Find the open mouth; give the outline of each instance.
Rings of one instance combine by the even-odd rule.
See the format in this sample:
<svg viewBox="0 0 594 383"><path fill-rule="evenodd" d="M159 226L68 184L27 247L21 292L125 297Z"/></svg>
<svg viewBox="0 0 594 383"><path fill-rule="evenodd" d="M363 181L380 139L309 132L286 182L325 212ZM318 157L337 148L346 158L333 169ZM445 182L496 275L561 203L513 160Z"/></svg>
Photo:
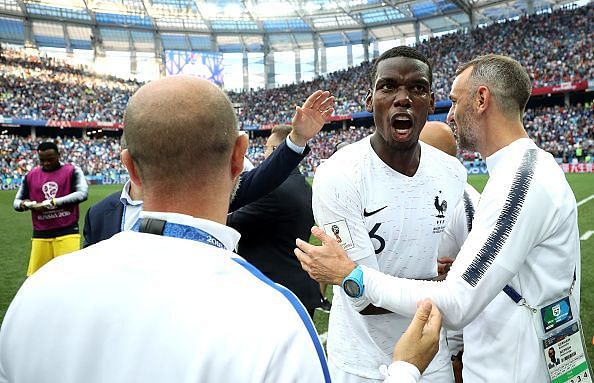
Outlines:
<svg viewBox="0 0 594 383"><path fill-rule="evenodd" d="M397 114L391 117L391 126L393 130L394 137L398 140L406 139L412 131L413 126L413 122L409 115L405 114Z"/></svg>

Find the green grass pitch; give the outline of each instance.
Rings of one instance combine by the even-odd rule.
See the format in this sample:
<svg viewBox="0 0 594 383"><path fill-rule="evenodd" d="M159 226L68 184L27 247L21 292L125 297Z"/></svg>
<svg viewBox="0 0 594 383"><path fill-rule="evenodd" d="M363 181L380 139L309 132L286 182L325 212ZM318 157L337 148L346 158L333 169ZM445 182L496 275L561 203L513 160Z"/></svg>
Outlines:
<svg viewBox="0 0 594 383"><path fill-rule="evenodd" d="M3 234L0 237L0 320L2 320L10 302L25 278L30 250L31 222L30 213L17 213L11 207L16 191L0 191L0 229ZM594 234L589 239L581 241L582 272L581 303L581 318L583 322L587 348L591 359L594 360L594 289ZM594 194L594 174L568 174L567 178L574 191L577 201L581 201ZM81 218L80 223L81 231L86 210L90 206L111 193L120 189L120 185L102 185L100 186L91 186L89 192L89 199L81 205ZM594 231L594 198L578 207L580 235L584 235L587 231ZM328 315L317 310L314 321L320 334L327 332ZM468 181L481 192L487 179L485 176L470 176ZM331 295L330 287L327 295Z"/></svg>

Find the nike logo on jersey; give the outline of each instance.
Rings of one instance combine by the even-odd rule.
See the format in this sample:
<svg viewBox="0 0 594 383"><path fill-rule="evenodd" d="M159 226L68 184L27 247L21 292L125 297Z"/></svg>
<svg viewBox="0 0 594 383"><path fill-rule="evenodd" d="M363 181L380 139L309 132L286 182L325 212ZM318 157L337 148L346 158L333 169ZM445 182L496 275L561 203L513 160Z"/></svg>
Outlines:
<svg viewBox="0 0 594 383"><path fill-rule="evenodd" d="M385 206L381 208L374 211L368 212L367 212L365 208L363 213L364 217L368 217L373 215L379 212L387 207L388 206Z"/></svg>

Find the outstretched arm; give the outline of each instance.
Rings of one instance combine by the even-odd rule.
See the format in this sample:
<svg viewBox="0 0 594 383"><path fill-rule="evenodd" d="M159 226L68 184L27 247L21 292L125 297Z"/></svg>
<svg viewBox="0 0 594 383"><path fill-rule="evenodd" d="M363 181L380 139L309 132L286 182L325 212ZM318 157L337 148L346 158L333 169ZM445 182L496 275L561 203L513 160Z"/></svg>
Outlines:
<svg viewBox="0 0 594 383"><path fill-rule="evenodd" d="M240 175L240 184L234 199L231 203L229 211L233 211L266 195L276 188L284 181L310 150L306 145L308 140L314 137L322 128L326 120L333 112L334 97L327 91L318 90L308 97L303 106L297 108L292 121L293 130L287 139L297 147L302 148L300 152L293 150L284 142L259 166Z"/></svg>
<svg viewBox="0 0 594 383"><path fill-rule="evenodd" d="M544 189L529 189L522 205L506 201L506 195L496 192L479 210L470 233L446 279L442 282L413 280L390 276L368 267L363 266L364 297L374 304L402 315L413 317L417 302L428 297L439 307L448 328L460 329L473 320L503 289L523 265L527 256L537 243L550 235L555 226L552 222L568 215L572 207L563 205L563 201L552 200ZM348 258L345 251L320 229L316 228L311 232L322 241L323 245L314 249L299 240L295 252L307 272L317 281L339 284L355 266ZM569 265L563 270L570 286L573 265ZM542 223L535 226L534 222ZM548 210L541 207L548 206Z"/></svg>

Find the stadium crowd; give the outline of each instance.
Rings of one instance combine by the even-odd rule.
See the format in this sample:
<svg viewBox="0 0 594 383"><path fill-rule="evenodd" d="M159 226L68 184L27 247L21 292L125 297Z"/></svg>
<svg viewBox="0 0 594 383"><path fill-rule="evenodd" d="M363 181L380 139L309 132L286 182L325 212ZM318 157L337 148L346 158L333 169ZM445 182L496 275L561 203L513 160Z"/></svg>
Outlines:
<svg viewBox="0 0 594 383"><path fill-rule="evenodd" d="M133 81L125 81L114 77L100 76L90 73L83 67L76 67L56 59L28 54L23 51L3 48L0 52L0 115L6 118L14 118L40 120L83 121L98 121L121 122L123 113L129 98L140 84Z"/></svg>
<svg viewBox="0 0 594 383"><path fill-rule="evenodd" d="M524 120L527 132L538 146L551 153L559 162L570 163L574 162L587 163L593 162L594 152L594 111L592 103L578 106L562 107L558 106L531 108L527 109ZM121 149L119 138L112 137L94 138L77 138L63 137L56 140L64 159L81 167L86 176L99 177L105 182L116 183L125 177L126 171L122 165L119 156ZM19 179L37 164L37 157L29 155L44 138L40 137L36 139L11 135L0 136L0 170L2 178ZM353 143L373 133L373 127L368 128L351 126L347 128L322 131L309 142L311 152L300 165L302 173L311 175L320 163L332 155L337 144L344 142ZM266 137L255 137L250 140L250 147L247 153L248 158L255 166L263 162ZM465 152L460 155L461 160L479 165L481 161L475 153Z"/></svg>
<svg viewBox="0 0 594 383"><path fill-rule="evenodd" d="M594 78L594 44L592 39L594 12L594 3L582 7L568 6L550 13L543 13L442 36L423 41L417 48L432 60L434 65L434 90L437 100L447 100L454 72L458 64L469 60L472 56L494 52L509 55L519 60L533 77L533 87L541 87L568 82L577 82ZM36 119L121 122L124 109L129 96L142 84L109 77L98 76L80 67L74 67L55 59L27 55L21 51L8 50L0 51L0 114L5 117ZM292 116L296 105L317 89L326 89L336 96L335 115L346 115L364 110L363 100L369 85L368 73L372 64L365 62L357 66L328 74L310 81L269 89L253 89L241 92L229 92L232 101L241 105L239 115L241 127L245 129L270 124L286 123Z"/></svg>
<svg viewBox="0 0 594 383"><path fill-rule="evenodd" d="M570 163L575 162L591 162L594 154L594 111L591 106L578 105L574 107L562 107L558 106L527 109L524 119L526 130L538 146L552 154L560 162Z"/></svg>
<svg viewBox="0 0 594 383"><path fill-rule="evenodd" d="M54 140L59 147L63 160L76 165L80 167L86 176L99 177L103 183L118 183L122 180L127 178L127 172L119 158L121 150L119 138L108 137L100 138L80 138L60 137ZM13 180L17 182L28 172L38 164L37 156L33 155L38 145L48 139L43 137L32 138L10 135L2 135L0 139L0 181Z"/></svg>
<svg viewBox="0 0 594 383"><path fill-rule="evenodd" d="M434 89L437 100L446 100L457 63L466 61L476 54L494 52L507 54L519 59L532 75L534 88L565 82L575 82L594 78L594 42L589 36L593 34L594 3L582 7L568 6L550 13L543 13L491 25L429 39L417 47L434 61ZM109 76L100 76L81 66L73 66L56 59L32 55L21 50L0 49L0 116L6 118L41 119L68 121L97 121L120 122L129 97L142 84ZM229 92L232 101L240 104L239 119L241 129L288 122L293 114L296 104L318 89L327 89L336 97L335 114L345 115L362 111L369 80L370 62L305 82L276 88ZM591 162L594 154L594 117L591 103L565 107L551 106L528 109L525 116L526 130L537 144L554 155L559 162ZM120 144L117 138L64 138L57 141L65 158L82 168L84 175L101 177L108 182L116 182L126 172L119 160ZM36 164L35 158L26 156L42 140L3 135L0 139L0 167L2 178L19 179ZM312 152L300 166L304 173L312 173L320 163L331 155L337 142L355 142L371 133L372 129L350 127L346 129L323 131L311 142ZM263 160L265 138L253 138L248 157L256 166ZM461 160L481 164L477 154L464 152Z"/></svg>

